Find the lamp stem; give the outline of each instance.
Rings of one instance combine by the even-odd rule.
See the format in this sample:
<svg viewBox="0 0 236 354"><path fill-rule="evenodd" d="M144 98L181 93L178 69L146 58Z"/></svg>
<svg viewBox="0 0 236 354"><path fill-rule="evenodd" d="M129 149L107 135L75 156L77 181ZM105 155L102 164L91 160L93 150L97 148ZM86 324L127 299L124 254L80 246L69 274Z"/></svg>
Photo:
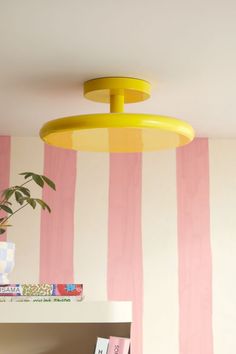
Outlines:
<svg viewBox="0 0 236 354"><path fill-rule="evenodd" d="M123 92L122 94L118 93L120 94L111 94L110 97L110 112L113 113L122 113L124 110L124 96Z"/></svg>

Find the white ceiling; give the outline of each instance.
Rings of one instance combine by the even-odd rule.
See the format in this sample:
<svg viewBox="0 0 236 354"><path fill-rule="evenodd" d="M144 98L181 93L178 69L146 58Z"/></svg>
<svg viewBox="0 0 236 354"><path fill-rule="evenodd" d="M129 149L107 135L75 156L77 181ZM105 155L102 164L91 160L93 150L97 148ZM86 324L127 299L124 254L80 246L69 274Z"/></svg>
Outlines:
<svg viewBox="0 0 236 354"><path fill-rule="evenodd" d="M193 125L198 136L221 137L236 137L236 0L69 0L0 0L0 135L9 134L19 136L29 135L36 136L42 124L51 119L64 116L96 112L104 112L108 110L107 106L88 101L83 98L82 87L84 81L95 77L108 76L127 76L138 77L150 81L153 88L152 96L147 102L126 106L126 111L168 115L185 120Z"/></svg>

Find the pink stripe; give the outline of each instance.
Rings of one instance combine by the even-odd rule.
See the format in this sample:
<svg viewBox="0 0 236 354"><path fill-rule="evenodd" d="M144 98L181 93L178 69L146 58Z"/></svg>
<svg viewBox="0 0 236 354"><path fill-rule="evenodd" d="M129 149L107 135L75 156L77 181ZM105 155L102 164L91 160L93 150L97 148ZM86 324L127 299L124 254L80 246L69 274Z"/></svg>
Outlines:
<svg viewBox="0 0 236 354"><path fill-rule="evenodd" d="M177 150L177 187L178 209L178 240L179 262L179 307L180 354L213 354L212 315L212 268L211 257L210 234L209 193L209 172L208 139L197 139L191 144Z"/></svg>
<svg viewBox="0 0 236 354"><path fill-rule="evenodd" d="M132 353L138 354L142 354L142 321L143 299L143 280L142 257L141 222L141 184L142 156L139 152L126 154L110 154L110 161L109 212L109 230L108 253L108 280L107 284L109 300L133 300L133 324L131 329L132 349Z"/></svg>
<svg viewBox="0 0 236 354"><path fill-rule="evenodd" d="M5 189L9 187L10 171L10 158L11 138L8 136L0 136L0 166L2 166L0 169L0 190L1 192ZM0 236L0 241L6 241L7 237L7 232L4 233L4 234ZM0 211L0 217L2 217L6 215L6 213L2 211Z"/></svg>
<svg viewBox="0 0 236 354"><path fill-rule="evenodd" d="M73 251L74 229L74 204L76 173L76 152L52 147L45 144L44 169L44 174L53 180L56 184L56 193L49 188L45 188L43 192L43 199L48 203L52 210L51 215L45 211L42 211L41 218L40 263L40 282L50 283L51 282L60 283L73 282Z"/></svg>

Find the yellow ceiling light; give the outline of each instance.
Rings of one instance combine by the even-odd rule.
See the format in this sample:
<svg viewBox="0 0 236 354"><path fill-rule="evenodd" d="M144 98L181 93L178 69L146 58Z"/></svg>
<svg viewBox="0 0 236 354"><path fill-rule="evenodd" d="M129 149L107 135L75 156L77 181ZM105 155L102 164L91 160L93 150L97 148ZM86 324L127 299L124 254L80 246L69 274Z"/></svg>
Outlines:
<svg viewBox="0 0 236 354"><path fill-rule="evenodd" d="M40 137L47 143L55 146L69 149L85 151L110 152L130 152L153 151L170 148L175 148L186 144L192 141L194 137L194 132L191 126L187 123L177 119L158 115L147 114L123 113L125 103L133 103L143 101L150 97L150 83L146 81L134 78L118 77L109 77L90 80L84 83L84 95L87 99L98 102L106 103L110 103L110 113L102 114L93 114L74 116L56 119L45 124L40 131Z"/></svg>

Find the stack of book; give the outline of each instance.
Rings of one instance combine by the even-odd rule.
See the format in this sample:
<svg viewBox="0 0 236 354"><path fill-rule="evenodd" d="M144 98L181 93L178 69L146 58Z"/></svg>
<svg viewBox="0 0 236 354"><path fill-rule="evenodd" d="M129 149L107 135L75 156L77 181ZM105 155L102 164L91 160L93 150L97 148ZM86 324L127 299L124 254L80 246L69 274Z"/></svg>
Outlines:
<svg viewBox="0 0 236 354"><path fill-rule="evenodd" d="M130 345L130 338L127 338L110 336L109 339L105 338L98 337L97 340L94 354L127 354L129 353Z"/></svg>
<svg viewBox="0 0 236 354"><path fill-rule="evenodd" d="M0 302L66 302L81 301L83 298L83 284L4 284L0 284Z"/></svg>

